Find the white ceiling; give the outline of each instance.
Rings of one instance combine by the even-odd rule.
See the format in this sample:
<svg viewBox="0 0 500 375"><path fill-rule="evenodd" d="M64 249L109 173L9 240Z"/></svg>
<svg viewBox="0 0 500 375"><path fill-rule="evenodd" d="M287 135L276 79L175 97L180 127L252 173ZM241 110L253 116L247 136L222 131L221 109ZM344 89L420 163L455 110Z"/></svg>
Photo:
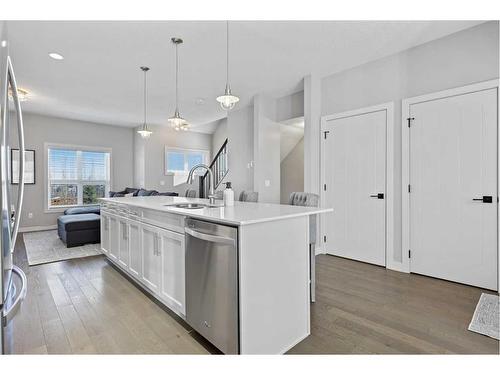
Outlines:
<svg viewBox="0 0 500 375"><path fill-rule="evenodd" d="M98 22L10 21L9 26L12 57L19 85L31 92L30 101L23 103L24 111L95 122L125 126L138 126L142 121L142 73L138 68L143 65L149 66L149 123L163 125L174 110L174 48L170 42L172 36L182 37L185 42L180 48L180 113L192 123L195 131L212 133L213 127L203 125L226 116L214 99L223 92L225 83L225 21L142 21L138 22L122 21ZM333 21L327 22L267 21L236 21L230 23L231 85L234 93L241 97L240 107L247 105L257 92L267 92L278 95L299 90L302 77L312 72L323 76L392 54L480 23L475 21ZM62 62L48 58L48 52L57 52L66 57ZM204 99L204 104L196 104L199 98Z"/></svg>

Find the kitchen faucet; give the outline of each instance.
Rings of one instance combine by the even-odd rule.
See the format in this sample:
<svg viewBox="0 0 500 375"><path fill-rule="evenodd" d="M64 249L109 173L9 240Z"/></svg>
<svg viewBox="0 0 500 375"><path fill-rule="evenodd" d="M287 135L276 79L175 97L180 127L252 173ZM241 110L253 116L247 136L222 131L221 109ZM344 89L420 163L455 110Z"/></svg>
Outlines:
<svg viewBox="0 0 500 375"><path fill-rule="evenodd" d="M209 190L209 196L208 194L210 206L215 204L214 182L214 178L213 174L211 170L207 165L203 164L199 164L192 167L190 171L188 176L187 181L188 184L192 184L193 180L193 174L195 170L199 168L203 168L207 170L209 174L209 181L210 185Z"/></svg>

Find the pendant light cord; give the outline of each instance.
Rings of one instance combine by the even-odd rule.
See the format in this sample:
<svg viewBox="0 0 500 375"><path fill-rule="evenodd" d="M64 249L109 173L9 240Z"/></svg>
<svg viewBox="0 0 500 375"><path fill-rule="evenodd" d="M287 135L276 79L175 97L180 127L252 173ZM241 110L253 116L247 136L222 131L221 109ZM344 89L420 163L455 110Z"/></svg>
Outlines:
<svg viewBox="0 0 500 375"><path fill-rule="evenodd" d="M147 72L148 71L144 70L144 126L146 126L147 117L147 81L146 76Z"/></svg>
<svg viewBox="0 0 500 375"><path fill-rule="evenodd" d="M178 77L179 71L178 67L179 63L178 52L178 44L175 45L176 49L176 112L178 112Z"/></svg>

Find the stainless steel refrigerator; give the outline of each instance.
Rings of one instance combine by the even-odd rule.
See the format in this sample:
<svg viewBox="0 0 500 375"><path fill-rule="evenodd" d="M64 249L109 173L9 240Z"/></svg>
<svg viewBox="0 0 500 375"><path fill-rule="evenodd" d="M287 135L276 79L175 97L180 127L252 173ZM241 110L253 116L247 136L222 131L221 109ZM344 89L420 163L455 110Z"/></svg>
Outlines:
<svg viewBox="0 0 500 375"><path fill-rule="evenodd" d="M0 217L1 221L0 236L0 266L1 270L0 281L0 315L1 319L0 330L0 352L4 354L11 353L13 333L11 321L19 308L26 294L27 283L25 273L13 263L13 256L21 215L24 187L24 134L21 107L17 92L17 87L12 62L9 53L8 23L0 20L0 107L1 111L0 120L0 176L1 180L0 189ZM12 203L11 199L13 186L10 182L9 170L10 162L9 131L11 126L17 126L17 132L19 152L19 182L17 186L17 199Z"/></svg>

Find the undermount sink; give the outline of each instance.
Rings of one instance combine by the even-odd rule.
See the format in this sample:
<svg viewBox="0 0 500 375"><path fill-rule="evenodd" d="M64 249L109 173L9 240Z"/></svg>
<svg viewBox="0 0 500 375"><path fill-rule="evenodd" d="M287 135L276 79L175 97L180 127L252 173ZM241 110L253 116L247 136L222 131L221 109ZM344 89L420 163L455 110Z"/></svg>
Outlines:
<svg viewBox="0 0 500 375"><path fill-rule="evenodd" d="M163 206L170 207L171 207L183 209L194 209L213 208L218 208L223 207L223 204L212 204L214 205L202 203L179 203L175 204L167 204Z"/></svg>
<svg viewBox="0 0 500 375"><path fill-rule="evenodd" d="M195 203L178 203L180 204L167 205L165 206L169 206L184 209L201 209L209 206L205 204Z"/></svg>

